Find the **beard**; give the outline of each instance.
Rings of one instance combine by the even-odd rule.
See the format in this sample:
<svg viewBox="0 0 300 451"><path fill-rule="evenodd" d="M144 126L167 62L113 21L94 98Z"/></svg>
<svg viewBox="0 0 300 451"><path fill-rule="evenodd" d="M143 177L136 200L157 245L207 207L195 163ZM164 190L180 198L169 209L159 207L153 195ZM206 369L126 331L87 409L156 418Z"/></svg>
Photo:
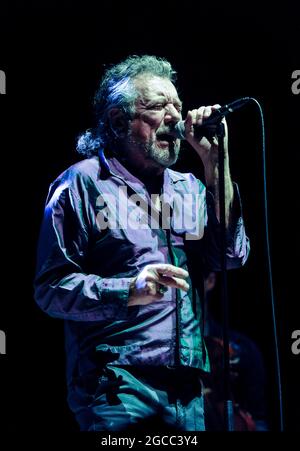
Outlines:
<svg viewBox="0 0 300 451"><path fill-rule="evenodd" d="M149 161L149 164L166 168L171 166L176 163L180 152L180 139L168 142L168 145L159 145L159 140L150 140L147 142L141 141L129 135L127 139L128 146L133 150L136 155L140 154L144 155L145 159Z"/></svg>

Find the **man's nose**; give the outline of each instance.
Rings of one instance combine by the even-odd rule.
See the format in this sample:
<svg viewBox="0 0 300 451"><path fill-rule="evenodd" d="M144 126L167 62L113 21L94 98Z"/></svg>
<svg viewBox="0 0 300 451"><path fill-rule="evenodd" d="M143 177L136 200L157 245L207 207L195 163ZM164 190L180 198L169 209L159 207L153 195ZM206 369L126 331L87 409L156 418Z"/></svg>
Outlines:
<svg viewBox="0 0 300 451"><path fill-rule="evenodd" d="M173 104L168 104L167 106L166 104L165 122L167 123L171 122L175 122L175 123L182 119L182 117L181 112L178 111Z"/></svg>

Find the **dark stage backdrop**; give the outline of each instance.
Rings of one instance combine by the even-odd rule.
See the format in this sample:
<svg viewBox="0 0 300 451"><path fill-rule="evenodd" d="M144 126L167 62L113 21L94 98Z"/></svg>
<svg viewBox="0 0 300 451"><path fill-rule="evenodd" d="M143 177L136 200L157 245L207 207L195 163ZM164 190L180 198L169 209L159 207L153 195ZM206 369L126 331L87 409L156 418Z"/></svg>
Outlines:
<svg viewBox="0 0 300 451"><path fill-rule="evenodd" d="M42 2L11 2L9 8L2 4L0 69L6 74L6 94L0 96L1 124L1 299L0 330L5 332L7 340L7 355L0 355L1 373L1 413L4 419L1 425L5 430L9 425L19 431L53 433L78 431L67 408L64 360L63 323L42 313L34 303L32 285L34 275L36 243L49 183L68 166L79 160L74 150L76 136L92 124L91 101L105 65L117 62L130 54L154 54L168 58L179 73L179 91L184 103L185 110L203 105L230 102L242 96L253 96L262 104L266 123L268 191L270 236L283 389L283 399L286 431L295 431L299 426L299 356L291 353L292 331L300 329L297 307L299 300L299 106L300 94L292 91L292 73L300 68L298 31L299 9L296 2L285 2L277 6L241 2L236 5L225 2L187 2L177 5L173 2L128 4L96 3L46 0ZM250 104L228 119L229 126L232 175L239 185L243 201L243 210L252 249L248 263L244 268L229 274L230 326L249 335L260 347L266 364L269 413L272 430L278 430L279 424L270 297L267 270L264 225L261 132L258 109ZM202 178L202 169L199 160L185 144L175 169L192 172Z"/></svg>

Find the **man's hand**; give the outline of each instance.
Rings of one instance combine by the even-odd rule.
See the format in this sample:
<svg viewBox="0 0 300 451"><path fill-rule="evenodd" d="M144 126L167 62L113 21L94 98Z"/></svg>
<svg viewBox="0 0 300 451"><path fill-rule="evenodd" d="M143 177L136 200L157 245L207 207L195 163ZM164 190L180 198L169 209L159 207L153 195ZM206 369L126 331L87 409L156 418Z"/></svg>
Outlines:
<svg viewBox="0 0 300 451"><path fill-rule="evenodd" d="M188 292L189 286L185 280L189 275L187 271L181 268L168 264L150 264L145 266L135 279L133 281L130 288L128 306L139 305L145 305L162 299L169 286L170 287L181 289Z"/></svg>
<svg viewBox="0 0 300 451"><path fill-rule="evenodd" d="M187 140L200 157L203 163L206 185L214 195L216 213L218 220L220 215L219 210L219 200L218 183L219 179L218 158L218 139L214 136L211 140L203 136L200 140L195 137L193 125L202 125L205 120L216 110L221 106L217 104L212 106L202 107L189 111L185 120L185 135ZM228 132L225 117L222 121L225 127L224 148L224 166L225 188L225 215L226 227L230 222L231 206L233 202L233 187L230 174L228 147ZM216 125L210 125L209 128L211 132L216 132Z"/></svg>
<svg viewBox="0 0 300 451"><path fill-rule="evenodd" d="M199 155L203 163L205 171L206 182L208 186L214 186L214 179L216 170L218 163L218 142L215 136L209 140L205 137L201 137L200 141L195 137L193 125L202 125L209 116L221 106L217 104L212 106L203 107L189 111L185 120L185 131L186 139ZM226 122L224 117L222 121L225 126L224 150L225 152L225 170L227 170L229 176L228 147L228 135ZM208 127L213 134L217 127L215 124Z"/></svg>

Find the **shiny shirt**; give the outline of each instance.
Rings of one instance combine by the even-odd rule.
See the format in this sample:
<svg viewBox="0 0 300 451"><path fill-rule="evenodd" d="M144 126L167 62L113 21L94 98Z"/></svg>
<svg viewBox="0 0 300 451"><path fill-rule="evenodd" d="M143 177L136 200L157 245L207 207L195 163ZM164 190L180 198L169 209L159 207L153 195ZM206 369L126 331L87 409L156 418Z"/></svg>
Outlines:
<svg viewBox="0 0 300 451"><path fill-rule="evenodd" d="M99 368L109 362L115 365L160 365L172 367L182 365L209 371L209 363L203 337L203 326L201 292L203 268L220 271L219 244L220 225L216 217L213 196L192 173L180 173L170 169L164 170L163 195L170 213L169 226L161 222L162 215L156 210L144 184L127 170L115 157L107 159L101 154L75 164L59 176L50 186L39 240L37 272L35 282L35 298L39 306L50 315L65 320L66 353L67 357L67 378L70 391L85 375L96 374ZM188 281L190 288L188 292L172 288L168 289L161 300L145 305L127 306L130 283L145 265L153 263L169 263L188 270L190 275ZM245 233L238 189L234 183L234 204L231 224L227 232L227 269L236 268L244 264L248 255L249 243ZM182 222L183 208L186 216Z"/></svg>

